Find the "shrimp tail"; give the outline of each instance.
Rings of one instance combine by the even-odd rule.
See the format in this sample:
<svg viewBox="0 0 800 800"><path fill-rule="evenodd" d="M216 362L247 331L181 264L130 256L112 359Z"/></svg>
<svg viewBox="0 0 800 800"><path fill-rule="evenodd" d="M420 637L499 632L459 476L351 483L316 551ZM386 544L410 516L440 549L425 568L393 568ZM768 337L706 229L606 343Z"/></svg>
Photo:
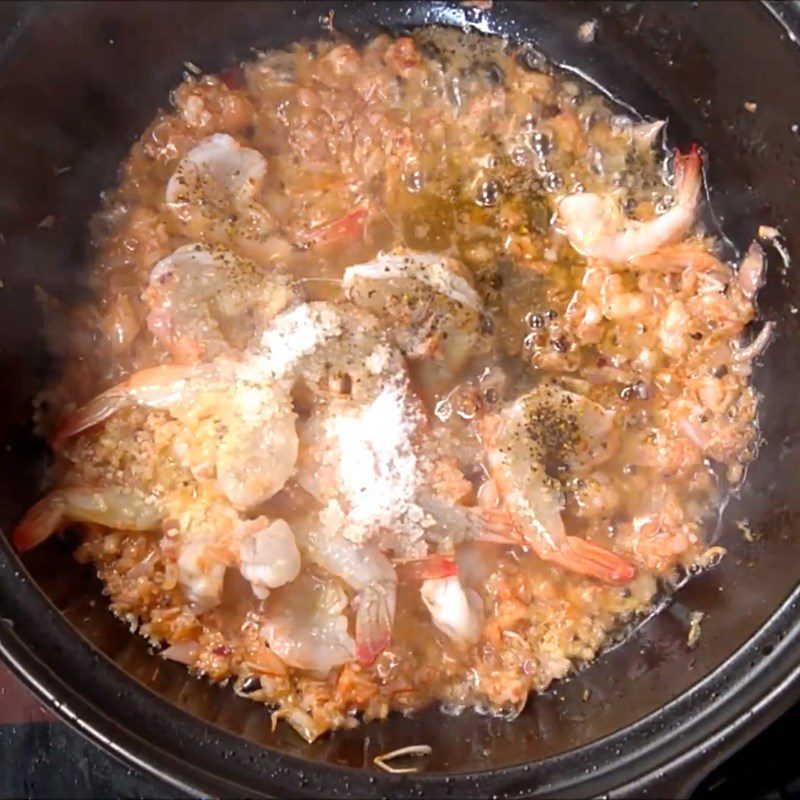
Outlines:
<svg viewBox="0 0 800 800"><path fill-rule="evenodd" d="M51 445L55 448L68 439L80 433L101 423L119 411L131 404L130 394L116 387L99 395L89 402L66 416L50 440Z"/></svg>
<svg viewBox="0 0 800 800"><path fill-rule="evenodd" d="M105 391L66 417L50 442L56 446L65 440L101 423L119 411L132 405L143 405L154 408L164 408L182 399L187 391L187 380L193 376L209 375L230 365L220 363L220 365L208 364L197 365L167 364L143 369L133 375L126 381Z"/></svg>
<svg viewBox="0 0 800 800"><path fill-rule="evenodd" d="M177 334L172 316L163 308L154 308L148 315L146 321L150 331L170 352L179 364L194 364L202 362L206 353L202 344L187 336L181 336ZM155 303L154 294L151 290L150 295L150 302Z"/></svg>
<svg viewBox="0 0 800 800"><path fill-rule="evenodd" d="M623 584L633 579L637 574L634 566L621 557L601 546L575 536L567 536L565 546L548 554L546 559L574 572L596 578L604 582L616 585Z"/></svg>
<svg viewBox="0 0 800 800"><path fill-rule="evenodd" d="M507 510L499 508L487 508L471 511L478 523L472 537L476 541L509 545L517 545L521 543L511 515Z"/></svg>
<svg viewBox="0 0 800 800"><path fill-rule="evenodd" d="M331 243L337 241L343 242L356 240L362 236L369 212L366 207L360 206L342 217L323 224L312 227L300 235L299 240L300 245L311 245Z"/></svg>
<svg viewBox="0 0 800 800"><path fill-rule="evenodd" d="M153 529L161 519L160 507L148 498L123 489L88 487L72 487L53 490L29 509L12 533L12 542L19 551L26 551L38 545L62 528L69 521L93 523L122 530L145 531Z"/></svg>
<svg viewBox="0 0 800 800"><path fill-rule="evenodd" d="M377 658L390 644L392 623L389 600L386 589L380 584L376 583L365 587L360 594L358 610L356 614L355 630L356 655L358 662L365 666L371 665Z"/></svg>
<svg viewBox="0 0 800 800"><path fill-rule="evenodd" d="M676 150L674 160L675 189L677 205L693 207L698 200L701 187L700 173L702 164L702 156L699 147L693 143L690 147L687 154L683 154Z"/></svg>
<svg viewBox="0 0 800 800"><path fill-rule="evenodd" d="M47 539L64 525L66 503L61 493L56 491L50 493L40 500L30 508L12 532L11 539L13 546L20 552L28 551Z"/></svg>
<svg viewBox="0 0 800 800"><path fill-rule="evenodd" d="M458 567L453 557L439 554L398 563L398 576L402 582L420 582L430 579L440 579L454 576L458 574Z"/></svg>

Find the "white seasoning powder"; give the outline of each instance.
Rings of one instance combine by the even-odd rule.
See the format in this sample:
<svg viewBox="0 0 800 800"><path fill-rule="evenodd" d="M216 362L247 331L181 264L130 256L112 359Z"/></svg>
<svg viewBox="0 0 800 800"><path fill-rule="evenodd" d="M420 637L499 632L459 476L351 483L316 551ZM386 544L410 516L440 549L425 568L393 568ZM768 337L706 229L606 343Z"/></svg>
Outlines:
<svg viewBox="0 0 800 800"><path fill-rule="evenodd" d="M408 401L408 392L405 381L390 381L374 400L354 415L342 414L329 421L330 431L338 440L340 453L339 478L341 489L349 507L348 520L351 525L363 528L385 528L399 525L413 507L413 500L418 487L417 458L413 448L412 437L419 421Z"/></svg>
<svg viewBox="0 0 800 800"><path fill-rule="evenodd" d="M378 375L386 369L390 362L391 358L391 351L387 345L380 345L373 350L366 358L364 364L368 371L374 375Z"/></svg>
<svg viewBox="0 0 800 800"><path fill-rule="evenodd" d="M340 334L341 330L341 320L336 311L331 308L303 304L278 316L263 334L261 344L268 352L268 363L271 370L277 377L283 375L303 356L312 352L324 342Z"/></svg>

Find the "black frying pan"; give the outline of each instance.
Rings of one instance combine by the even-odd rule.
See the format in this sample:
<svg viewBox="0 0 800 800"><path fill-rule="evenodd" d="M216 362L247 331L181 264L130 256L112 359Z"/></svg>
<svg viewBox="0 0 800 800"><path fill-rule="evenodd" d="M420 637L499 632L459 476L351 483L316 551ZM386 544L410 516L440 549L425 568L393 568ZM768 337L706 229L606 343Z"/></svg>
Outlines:
<svg viewBox="0 0 800 800"><path fill-rule="evenodd" d="M591 668L535 698L514 724L466 713L454 719L432 710L409 719L398 717L306 744L286 727L270 735L264 709L186 675L180 666L159 661L106 611L94 576L70 560L69 548L55 540L20 562L0 536L0 650L17 672L72 724L106 747L185 789L217 795L358 797L477 796L686 795L713 766L770 722L800 695L800 622L797 618L800 526L800 406L798 402L800 277L770 253L768 284L760 299L763 316L779 320L779 333L755 379L765 398L762 413L765 443L744 488L725 510L722 542L731 552L719 567L688 584L664 611L641 626L626 644L606 654ZM715 3L497 3L488 13L454 3L224 3L22 3L0 5L0 275L5 285L0 291L0 523L6 532L38 493L45 452L30 435L30 401L46 365L34 285L69 300L78 290L80 269L86 259L85 226L103 187L114 184L116 166L180 77L185 59L212 71L248 56L250 47L269 48L321 33L320 17L333 7L337 29L358 39L385 29L395 32L426 23L464 25L537 44L551 59L576 67L645 114L669 118L671 145L698 142L707 148L712 207L737 246L748 243L760 222L779 226L790 253L800 253L800 53L791 31L800 32L798 4ZM434 747L421 776L391 777L373 769L372 756L406 744L423 742ZM689 611L705 612L700 643L693 651L685 644ZM577 25L593 17L599 21L597 40L588 46L576 38ZM763 539L749 544L734 523L745 516ZM57 176L53 169L68 165L73 171ZM36 227L50 214L54 227Z"/></svg>

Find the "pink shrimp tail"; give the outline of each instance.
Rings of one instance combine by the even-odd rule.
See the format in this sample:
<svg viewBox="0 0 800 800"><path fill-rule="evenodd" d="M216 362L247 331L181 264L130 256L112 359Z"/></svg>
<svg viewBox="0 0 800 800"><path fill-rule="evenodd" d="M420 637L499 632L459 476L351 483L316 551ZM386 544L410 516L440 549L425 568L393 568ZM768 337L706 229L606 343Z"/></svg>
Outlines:
<svg viewBox="0 0 800 800"><path fill-rule="evenodd" d="M404 582L420 582L431 579L440 579L454 576L458 574L458 566L452 556L438 555L433 555L427 557L401 562L397 565L399 579Z"/></svg>
<svg viewBox="0 0 800 800"><path fill-rule="evenodd" d="M196 364L203 361L205 353L203 346L189 337L177 335L172 317L168 312L161 308L156 308L147 315L147 326L156 339L167 349L178 364Z"/></svg>
<svg viewBox="0 0 800 800"><path fill-rule="evenodd" d="M368 209L362 206L343 216L330 222L319 225L309 229L299 237L300 243L308 245L330 243L336 241L350 241L359 238L363 233L368 214Z"/></svg>
<svg viewBox="0 0 800 800"><path fill-rule="evenodd" d="M356 638L356 657L359 663L364 666L369 666L373 664L378 657L388 646L391 640L391 634L387 633L386 635L375 638L360 639Z"/></svg>
<svg viewBox="0 0 800 800"><path fill-rule="evenodd" d="M70 438L102 422L130 403L126 395L118 391L109 390L66 416L50 440L51 447L57 447Z"/></svg>
<svg viewBox="0 0 800 800"><path fill-rule="evenodd" d="M45 540L61 527L63 520L63 503L57 494L51 494L46 496L31 507L12 532L11 539L13 545L19 552L24 552L33 548Z"/></svg>
<svg viewBox="0 0 800 800"><path fill-rule="evenodd" d="M140 370L122 383L105 391L67 416L51 440L52 446L57 446L65 440L99 424L122 409L138 403L149 405L180 395L178 384L193 375L199 375L207 365L163 364Z"/></svg>
<svg viewBox="0 0 800 800"><path fill-rule="evenodd" d="M365 587L359 595L359 606L356 614L355 631L356 657L360 664L367 666L371 665L376 659L391 643L393 608L394 603L392 598L390 611L390 601L385 587L379 584L372 584ZM389 591L394 592L396 588L392 587Z"/></svg>
<svg viewBox="0 0 800 800"><path fill-rule="evenodd" d="M635 567L626 560L605 548L593 543L575 536L567 536L565 547L554 551L546 556L547 560L574 572L596 578L604 582L616 585L623 584L633 579L637 573Z"/></svg>
<svg viewBox="0 0 800 800"><path fill-rule="evenodd" d="M475 541L509 545L517 545L522 542L511 515L505 508L483 508L473 512L482 525L474 537Z"/></svg>
<svg viewBox="0 0 800 800"><path fill-rule="evenodd" d="M681 205L693 205L698 199L701 186L701 176L702 156L699 147L693 143L685 155L676 150L674 160L675 188L677 202Z"/></svg>

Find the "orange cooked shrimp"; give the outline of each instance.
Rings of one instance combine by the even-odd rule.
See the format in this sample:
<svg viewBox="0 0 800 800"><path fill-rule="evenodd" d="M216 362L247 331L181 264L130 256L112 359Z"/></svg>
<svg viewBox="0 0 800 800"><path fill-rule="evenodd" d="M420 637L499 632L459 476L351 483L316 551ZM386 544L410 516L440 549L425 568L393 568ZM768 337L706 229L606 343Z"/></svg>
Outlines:
<svg viewBox="0 0 800 800"><path fill-rule="evenodd" d="M701 157L698 147L694 144L687 155L675 154L675 203L669 210L647 222L636 221L625 217L617 201L610 195L579 193L567 195L558 202L558 213L568 238L577 251L589 257L620 263L653 253L662 247L678 241L690 228L694 222L702 184Z"/></svg>

